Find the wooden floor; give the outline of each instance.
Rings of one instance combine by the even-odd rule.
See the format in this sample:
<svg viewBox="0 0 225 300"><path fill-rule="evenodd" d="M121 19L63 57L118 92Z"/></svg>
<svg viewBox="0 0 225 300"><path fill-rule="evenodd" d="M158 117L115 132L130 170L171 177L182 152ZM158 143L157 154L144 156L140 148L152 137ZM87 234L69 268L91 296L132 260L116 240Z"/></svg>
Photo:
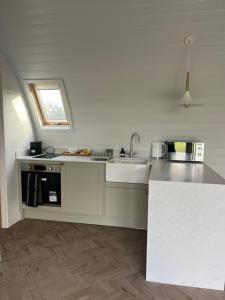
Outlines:
<svg viewBox="0 0 225 300"><path fill-rule="evenodd" d="M200 289L188 288L146 283L145 280L146 231L99 226L34 220L23 220L7 230L0 229L0 240L2 252L2 261L0 265L0 300L18 300L22 299L31 300L48 299L55 300L61 299L70 300L143 300L193 300L225 300L224 293Z"/></svg>

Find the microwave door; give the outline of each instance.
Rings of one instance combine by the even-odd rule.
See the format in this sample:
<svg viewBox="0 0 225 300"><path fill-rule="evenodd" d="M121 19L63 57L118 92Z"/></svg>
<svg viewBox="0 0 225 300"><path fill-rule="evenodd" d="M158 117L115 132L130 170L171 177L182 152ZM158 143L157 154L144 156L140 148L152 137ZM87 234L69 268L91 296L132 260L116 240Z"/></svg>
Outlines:
<svg viewBox="0 0 225 300"><path fill-rule="evenodd" d="M187 160L187 143L185 142L175 142L175 148L176 160L178 160L182 161Z"/></svg>
<svg viewBox="0 0 225 300"><path fill-rule="evenodd" d="M187 142L186 145L186 161L192 161L193 157L193 143L189 142Z"/></svg>
<svg viewBox="0 0 225 300"><path fill-rule="evenodd" d="M175 142L167 142L167 159L170 160L176 160L176 155L177 157L176 152L176 147Z"/></svg>
<svg viewBox="0 0 225 300"><path fill-rule="evenodd" d="M196 146L193 142L192 145L192 158L191 156L192 160L191 158L192 161L195 160Z"/></svg>

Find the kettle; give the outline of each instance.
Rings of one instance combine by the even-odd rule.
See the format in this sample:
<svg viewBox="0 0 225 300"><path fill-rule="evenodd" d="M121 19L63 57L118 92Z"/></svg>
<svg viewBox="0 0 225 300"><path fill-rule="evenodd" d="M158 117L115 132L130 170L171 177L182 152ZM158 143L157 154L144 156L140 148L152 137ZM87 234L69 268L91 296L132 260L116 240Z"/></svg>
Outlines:
<svg viewBox="0 0 225 300"><path fill-rule="evenodd" d="M163 158L164 156L167 152L167 147L165 143L156 141L153 141L151 144L151 157L157 159Z"/></svg>

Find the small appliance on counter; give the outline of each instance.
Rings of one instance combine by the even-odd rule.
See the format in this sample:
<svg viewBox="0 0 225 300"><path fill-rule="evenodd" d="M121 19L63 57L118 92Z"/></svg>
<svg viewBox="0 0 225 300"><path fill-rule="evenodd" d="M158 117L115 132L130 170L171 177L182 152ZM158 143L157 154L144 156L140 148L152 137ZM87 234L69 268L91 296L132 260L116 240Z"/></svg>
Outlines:
<svg viewBox="0 0 225 300"><path fill-rule="evenodd" d="M164 157L166 155L166 151L167 147L165 143L161 142L157 142L155 141L151 143L151 157L155 159L159 159Z"/></svg>
<svg viewBox="0 0 225 300"><path fill-rule="evenodd" d="M179 161L198 162L203 162L204 158L204 144L203 142L191 141L168 141L166 142L167 148L167 160L174 161Z"/></svg>
<svg viewBox="0 0 225 300"><path fill-rule="evenodd" d="M42 154L42 142L40 141L33 141L35 142L30 142L30 156L35 156L41 154Z"/></svg>

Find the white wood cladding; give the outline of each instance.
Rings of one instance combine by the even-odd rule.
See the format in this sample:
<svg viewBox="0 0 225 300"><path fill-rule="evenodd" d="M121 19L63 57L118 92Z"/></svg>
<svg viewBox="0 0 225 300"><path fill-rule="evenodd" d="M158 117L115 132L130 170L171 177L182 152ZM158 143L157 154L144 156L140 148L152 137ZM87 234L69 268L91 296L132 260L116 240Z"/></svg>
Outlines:
<svg viewBox="0 0 225 300"><path fill-rule="evenodd" d="M70 145L104 147L128 147L129 135L135 130L141 134L141 144L137 146L138 150L149 150L150 141L171 138L194 138L206 142L206 161L225 177L225 0L202 1L186 0L22 0L0 0L0 49L8 58L21 80L39 78L64 78L75 125L75 132L66 134L57 133L47 134L37 130L38 135L44 142L62 146ZM194 101L206 105L185 110L176 105L183 93L186 65L186 55L183 42L184 36L191 33L197 38L192 50L191 81L191 91Z"/></svg>

